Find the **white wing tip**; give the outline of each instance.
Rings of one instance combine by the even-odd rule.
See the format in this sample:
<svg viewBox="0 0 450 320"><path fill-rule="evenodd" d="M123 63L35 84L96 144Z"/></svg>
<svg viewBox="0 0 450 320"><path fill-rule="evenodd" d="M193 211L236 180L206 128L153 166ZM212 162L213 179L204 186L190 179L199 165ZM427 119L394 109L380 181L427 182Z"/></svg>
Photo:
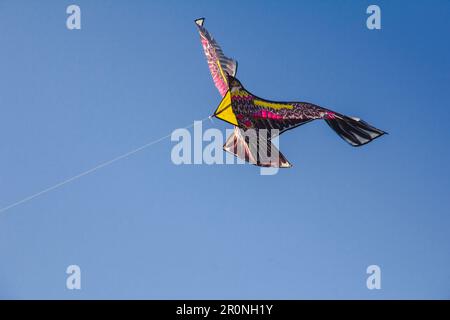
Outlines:
<svg viewBox="0 0 450 320"><path fill-rule="evenodd" d="M203 26L205 18L199 18L195 20L195 23L199 26L201 26L199 27Z"/></svg>

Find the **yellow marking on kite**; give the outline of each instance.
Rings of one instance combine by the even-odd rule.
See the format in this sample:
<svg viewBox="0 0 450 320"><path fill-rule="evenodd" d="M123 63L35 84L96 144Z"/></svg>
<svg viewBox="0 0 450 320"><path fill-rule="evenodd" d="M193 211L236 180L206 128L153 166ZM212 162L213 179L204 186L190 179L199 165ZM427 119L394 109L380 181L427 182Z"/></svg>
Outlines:
<svg viewBox="0 0 450 320"><path fill-rule="evenodd" d="M225 76L223 72L222 68L220 64L220 62L221 61L217 60L217 64L221 75L226 84L228 84L227 80L228 80Z"/></svg>
<svg viewBox="0 0 450 320"><path fill-rule="evenodd" d="M249 96L249 94L244 91L239 91L238 90L237 95L243 98L245 98Z"/></svg>
<svg viewBox="0 0 450 320"><path fill-rule="evenodd" d="M236 126L238 126L237 118L236 117L232 109L231 95L229 90L226 95L224 97L216 110L214 114L216 117L232 124Z"/></svg>
<svg viewBox="0 0 450 320"><path fill-rule="evenodd" d="M293 109L294 107L294 106L290 104L280 103L275 103L263 101L255 99L254 102L254 104L261 107L277 109Z"/></svg>

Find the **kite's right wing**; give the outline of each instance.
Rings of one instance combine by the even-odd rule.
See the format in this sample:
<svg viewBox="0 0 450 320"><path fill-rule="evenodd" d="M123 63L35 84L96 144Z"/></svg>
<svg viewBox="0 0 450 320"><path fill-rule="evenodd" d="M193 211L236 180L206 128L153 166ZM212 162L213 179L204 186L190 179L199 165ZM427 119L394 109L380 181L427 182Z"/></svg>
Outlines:
<svg viewBox="0 0 450 320"><path fill-rule="evenodd" d="M205 18L196 19L195 22L199 30L201 41L211 74L214 82L221 95L224 96L228 89L228 75L235 76L237 69L237 63L236 61L225 56L222 50L218 44L205 28L203 26Z"/></svg>
<svg viewBox="0 0 450 320"><path fill-rule="evenodd" d="M284 156L272 143L270 139L259 137L258 133L255 134L256 131L245 131L235 126L232 136L231 134L222 148L226 151L245 161L257 166L265 167L288 168L293 167Z"/></svg>

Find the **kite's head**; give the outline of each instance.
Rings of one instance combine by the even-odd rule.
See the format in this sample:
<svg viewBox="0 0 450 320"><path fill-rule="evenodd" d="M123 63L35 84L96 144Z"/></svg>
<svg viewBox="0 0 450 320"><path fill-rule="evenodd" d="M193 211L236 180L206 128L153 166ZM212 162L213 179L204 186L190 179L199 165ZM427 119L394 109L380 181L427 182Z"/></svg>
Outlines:
<svg viewBox="0 0 450 320"><path fill-rule="evenodd" d="M228 75L227 80L229 88L222 100L220 104L213 115L218 118L230 123L236 126L239 126L238 116L234 113L233 104L239 102L233 102L233 97L241 97L244 95L251 98L253 96L245 91L245 90L238 79L232 76Z"/></svg>
<svg viewBox="0 0 450 320"><path fill-rule="evenodd" d="M228 82L229 90L232 92L238 91L243 89L243 87L239 80L236 78L230 75L228 75Z"/></svg>

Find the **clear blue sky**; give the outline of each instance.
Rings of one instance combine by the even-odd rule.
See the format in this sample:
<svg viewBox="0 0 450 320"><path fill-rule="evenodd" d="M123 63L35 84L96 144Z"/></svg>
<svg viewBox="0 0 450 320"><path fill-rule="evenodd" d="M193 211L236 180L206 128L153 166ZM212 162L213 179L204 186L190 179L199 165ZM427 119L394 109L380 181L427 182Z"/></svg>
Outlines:
<svg viewBox="0 0 450 320"><path fill-rule="evenodd" d="M261 176L256 166L173 166L169 155L174 143L167 140L83 178L0 214L0 298L257 298L274 299L335 298L450 298L450 151L449 147L450 25L450 2L444 1L142 1L0 1L0 122L0 208L211 114L221 100L209 74L193 19L206 16L206 25L228 54L239 61L238 77L251 92L269 99L309 101L348 115L357 116L390 133L365 147L351 148L323 122L313 122L281 136L281 150L295 166L274 176ZM376 3L382 9L382 31L370 31L365 27L367 5ZM82 31L66 30L66 7L75 2L82 9ZM82 291L70 291L65 288L67 265L78 264L82 271ZM366 289L366 268L375 263L382 269L382 290ZM230 128L228 124L219 121L205 123L204 127Z"/></svg>

